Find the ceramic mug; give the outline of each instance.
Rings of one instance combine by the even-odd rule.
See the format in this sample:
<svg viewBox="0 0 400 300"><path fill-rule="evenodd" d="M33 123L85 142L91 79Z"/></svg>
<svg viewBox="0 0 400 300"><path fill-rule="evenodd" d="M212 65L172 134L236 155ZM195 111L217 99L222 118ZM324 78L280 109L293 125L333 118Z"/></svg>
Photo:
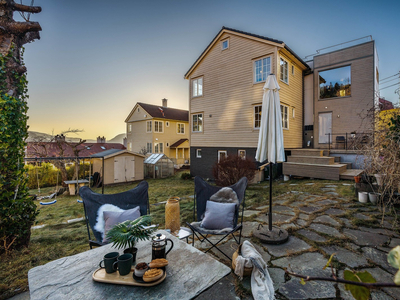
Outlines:
<svg viewBox="0 0 400 300"><path fill-rule="evenodd" d="M117 252L112 252L110 253L106 253L108 254L104 255L104 258L101 262L100 260L99 267L101 268L105 268L106 272L107 273L111 273L115 272L113 265L117 260L119 256L119 253ZM102 266L102 262L104 262L104 266Z"/></svg>
<svg viewBox="0 0 400 300"><path fill-rule="evenodd" d="M117 261L113 263L113 267L114 271L118 270L120 275L123 276L129 274L131 270L133 258L133 255L129 253L127 253L118 257Z"/></svg>

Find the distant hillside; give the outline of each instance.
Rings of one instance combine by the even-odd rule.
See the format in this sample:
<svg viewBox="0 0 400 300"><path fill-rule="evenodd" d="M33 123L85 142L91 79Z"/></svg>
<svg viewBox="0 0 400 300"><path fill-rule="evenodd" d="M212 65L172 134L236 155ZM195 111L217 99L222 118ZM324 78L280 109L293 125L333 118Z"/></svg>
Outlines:
<svg viewBox="0 0 400 300"><path fill-rule="evenodd" d="M33 131L28 131L28 137L26 141L28 142L41 141L51 141L53 137L52 135L44 133ZM119 134L110 140L105 141L108 143L118 143L123 144L123 138L125 137L125 133L121 133L123 134ZM81 138L70 137L66 137L66 141L71 142L79 142ZM89 143L96 143L98 139L87 139L86 142Z"/></svg>
<svg viewBox="0 0 400 300"><path fill-rule="evenodd" d="M107 141L107 143L119 143L123 144L123 140L126 136L126 134L124 133L120 133L122 134L119 134L113 138Z"/></svg>

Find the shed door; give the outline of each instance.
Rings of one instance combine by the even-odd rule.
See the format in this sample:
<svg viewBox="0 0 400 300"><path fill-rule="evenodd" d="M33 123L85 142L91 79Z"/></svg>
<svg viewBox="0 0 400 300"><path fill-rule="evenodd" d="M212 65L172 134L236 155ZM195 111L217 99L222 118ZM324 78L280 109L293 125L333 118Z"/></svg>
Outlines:
<svg viewBox="0 0 400 300"><path fill-rule="evenodd" d="M114 159L114 183L124 182L125 180L125 168L124 157L117 157L115 158Z"/></svg>
<svg viewBox="0 0 400 300"><path fill-rule="evenodd" d="M126 181L133 181L135 178L135 158L133 157L125 157L125 173Z"/></svg>
<svg viewBox="0 0 400 300"><path fill-rule="evenodd" d="M331 138L332 131L332 113L320 113L319 116L319 143L328 143L329 141L329 135L331 139L332 137Z"/></svg>

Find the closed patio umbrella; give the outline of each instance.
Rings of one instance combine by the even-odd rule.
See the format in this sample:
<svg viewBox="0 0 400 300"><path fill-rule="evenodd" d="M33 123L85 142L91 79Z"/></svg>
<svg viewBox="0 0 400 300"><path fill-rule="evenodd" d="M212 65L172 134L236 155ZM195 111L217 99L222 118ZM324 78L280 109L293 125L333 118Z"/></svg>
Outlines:
<svg viewBox="0 0 400 300"><path fill-rule="evenodd" d="M269 197L268 230L260 224L253 234L255 236L265 243L278 244L286 242L288 238L288 234L286 230L280 229L276 227L272 228L272 167L274 163L285 161L284 145L283 140L282 120L279 95L279 85L274 74L269 74L263 87L264 91L261 113L261 119L258 143L256 154L256 161L263 162L268 160L269 164L269 182L270 180Z"/></svg>

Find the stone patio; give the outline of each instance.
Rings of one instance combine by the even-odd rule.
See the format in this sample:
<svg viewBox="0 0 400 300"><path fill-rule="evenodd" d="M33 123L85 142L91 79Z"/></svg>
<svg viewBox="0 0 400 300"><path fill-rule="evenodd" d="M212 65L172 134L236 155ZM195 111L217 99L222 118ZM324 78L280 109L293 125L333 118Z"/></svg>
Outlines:
<svg viewBox="0 0 400 300"><path fill-rule="evenodd" d="M400 244L400 236L397 232L399 228L397 224L385 222L383 227L379 226L380 214L376 206L362 204L358 202L335 197L337 185L328 185L322 190L326 193L322 196L314 195L298 192L300 196L294 201L285 201L286 194L273 199L273 223L281 228L289 228L290 237L287 243L280 245L273 245L261 244L257 239L253 238L251 232L260 222L267 225L268 219L265 214L268 209L268 205L248 208L253 221L244 221L243 238L252 242L268 264L271 277L274 283L277 299L354 299L349 292L344 289L344 285L325 282L309 282L305 285L301 285L298 278L286 276L283 269L290 266L292 271L302 275L323 276L330 276L331 269L322 270L330 255L336 253L334 263L336 275L343 277L343 270L348 269L366 270L371 273L378 282L392 281L396 270L387 263L387 253L394 247ZM196 299L241 299L252 299L250 277L246 277L239 284L239 279L232 273ZM371 294L371 299L400 299L400 290L387 288L380 290L374 290ZM236 249L237 245L231 238L221 247L231 256ZM230 267L231 263L225 257L217 251L212 251L212 255ZM234 285L239 286L240 295L235 292ZM254 211L259 211L256 218Z"/></svg>

